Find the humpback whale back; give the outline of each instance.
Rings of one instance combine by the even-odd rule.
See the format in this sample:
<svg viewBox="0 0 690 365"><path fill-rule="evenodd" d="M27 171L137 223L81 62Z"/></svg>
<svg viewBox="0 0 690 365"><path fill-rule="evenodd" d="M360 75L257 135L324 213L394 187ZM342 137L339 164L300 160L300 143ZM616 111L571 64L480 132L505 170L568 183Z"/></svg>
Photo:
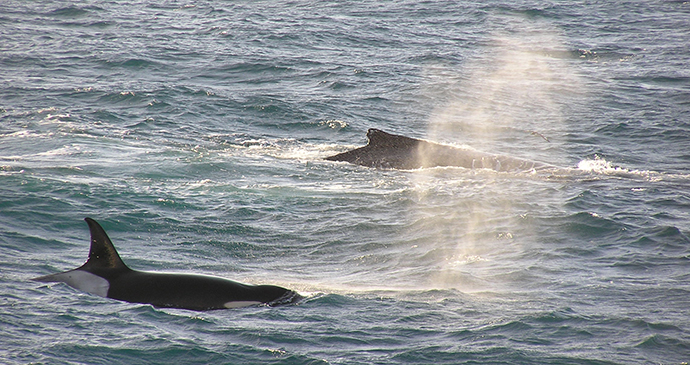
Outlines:
<svg viewBox="0 0 690 365"><path fill-rule="evenodd" d="M338 154L334 156L327 157L326 160L335 161L344 161L363 166L381 168L389 168L410 169L419 168L418 157L418 148L423 141L403 136L391 134L377 129L369 129L367 133L368 143L366 146L358 148Z"/></svg>
<svg viewBox="0 0 690 365"><path fill-rule="evenodd" d="M529 171L555 167L546 164L505 156L494 155L408 137L389 133L376 129L369 129L367 133L368 142L365 146L324 158L330 161L343 161L364 166L378 168L411 169L450 166L467 168L471 169L476 168L492 169L498 171Z"/></svg>

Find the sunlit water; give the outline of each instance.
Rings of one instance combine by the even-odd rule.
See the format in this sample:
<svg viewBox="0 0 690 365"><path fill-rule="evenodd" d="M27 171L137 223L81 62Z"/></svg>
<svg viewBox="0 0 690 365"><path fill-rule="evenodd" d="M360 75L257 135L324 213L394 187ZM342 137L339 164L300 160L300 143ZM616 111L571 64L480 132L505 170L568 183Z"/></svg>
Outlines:
<svg viewBox="0 0 690 365"><path fill-rule="evenodd" d="M678 364L690 361L690 67L690 5L683 1L546 3L361 2L99 2L9 2L0 4L0 245L2 325L0 356L5 363L96 364L133 363L421 364L425 363L588 364L653 363ZM61 284L35 283L30 278L77 267L87 259L89 241L86 215L101 222L128 266L141 270L204 273L255 284L271 283L297 290L307 298L297 305L196 312L120 302L83 293ZM322 160L326 157L366 143L368 128L559 166L548 173L436 168L408 171L380 170Z"/></svg>

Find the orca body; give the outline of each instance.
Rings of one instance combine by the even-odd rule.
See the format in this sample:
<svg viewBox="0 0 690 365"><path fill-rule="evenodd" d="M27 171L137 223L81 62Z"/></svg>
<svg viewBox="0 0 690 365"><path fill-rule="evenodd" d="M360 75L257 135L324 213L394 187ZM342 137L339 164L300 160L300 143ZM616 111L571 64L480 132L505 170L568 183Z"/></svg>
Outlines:
<svg viewBox="0 0 690 365"><path fill-rule="evenodd" d="M368 142L366 146L358 148L325 158L331 161L344 161L359 165L376 168L403 169L414 169L434 167L461 167L471 169L481 168L507 172L526 172L550 169L557 169L555 166L506 156L494 155L403 136L391 134L377 129L369 129L367 133Z"/></svg>
<svg viewBox="0 0 690 365"><path fill-rule="evenodd" d="M60 273L39 277L31 280L43 282L63 282L77 289L104 297L135 303L151 304L156 307L177 308L195 310L205 310L233 308L262 304L272 306L293 303L302 298L298 293L281 287L269 285L254 285L244 284L213 276L186 274L144 272L131 269L124 264L103 228L93 219L85 218L90 230L91 238L91 246L87 262L79 268Z"/></svg>

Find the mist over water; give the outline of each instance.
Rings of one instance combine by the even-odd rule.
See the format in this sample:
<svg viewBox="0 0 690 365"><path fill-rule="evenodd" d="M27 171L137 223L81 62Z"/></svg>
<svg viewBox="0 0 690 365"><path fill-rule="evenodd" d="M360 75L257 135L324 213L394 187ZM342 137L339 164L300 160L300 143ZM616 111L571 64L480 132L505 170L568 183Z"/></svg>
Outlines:
<svg viewBox="0 0 690 365"><path fill-rule="evenodd" d="M567 103L580 103L587 95L579 89L578 70L570 66L572 61L562 39L562 31L545 21L524 16L495 15L487 17L487 37L484 47L454 69L442 65L427 68L431 84L426 86L430 91L441 89L442 95L435 95L446 101L431 114L427 130L428 139L462 145L471 149L482 149L550 163L564 163L565 141L551 140L548 136L564 130L568 121L562 110ZM417 204L420 216L429 215L435 217L426 222L434 233L430 241L447 242L449 246L441 248L443 261L439 271L433 278L432 285L469 291L500 290L515 286L501 267L503 262L525 255L525 250L530 250L520 238L535 235L527 206L532 193L544 196L544 186L526 176L520 177L483 171L475 172L479 181L468 180L456 181L455 189L470 192L463 194L453 191L439 202L438 184L448 185L449 178L432 169L416 172L412 178L416 185L433 185L431 192L421 193Z"/></svg>
<svg viewBox="0 0 690 365"><path fill-rule="evenodd" d="M519 17L491 17L487 22L491 28L486 43L481 52L475 54L450 74L438 76L439 81L449 83L446 87L448 101L433 113L429 125L429 138L436 139L456 135L460 138L475 140L481 145L494 150L515 140L526 139L536 146L550 141L548 135L564 129L568 119L563 109L583 103L587 93L582 88L578 69L572 66L573 55L565 47L559 29L543 21Z"/></svg>
<svg viewBox="0 0 690 365"><path fill-rule="evenodd" d="M690 101L687 27L690 9L685 2L569 3L336 2L144 3L77 2L69 5L37 1L0 4L0 181L0 287L4 335L0 341L0 358L11 364L170 363L380 364L465 363L554 364L686 363L690 352L689 282L690 182L688 168ZM80 292L64 285L31 283L30 278L75 268L87 259L89 243L86 215L102 223L126 264L139 270L209 274L252 284L274 284L297 290L307 298L296 306L194 312L121 302ZM546 163L553 169L518 171L484 168L439 167L410 170L376 169L322 159L365 144L369 127L506 158Z"/></svg>

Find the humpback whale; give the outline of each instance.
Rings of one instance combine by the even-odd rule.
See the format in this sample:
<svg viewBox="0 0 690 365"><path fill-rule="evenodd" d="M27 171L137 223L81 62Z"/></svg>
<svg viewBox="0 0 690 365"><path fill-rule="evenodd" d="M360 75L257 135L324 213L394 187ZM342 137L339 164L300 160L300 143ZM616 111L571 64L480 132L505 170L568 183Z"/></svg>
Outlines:
<svg viewBox="0 0 690 365"><path fill-rule="evenodd" d="M489 154L471 150L388 133L378 129L369 129L367 133L368 145L325 158L331 161L344 161L355 164L374 168L405 169L404 170L434 167L460 167L473 169L480 168L506 172L530 172L551 169L557 169L557 167L543 163L531 161L505 156Z"/></svg>
<svg viewBox="0 0 690 365"><path fill-rule="evenodd" d="M189 309L198 311L242 307L261 304L271 306L294 303L303 297L295 292L281 287L270 285L254 285L244 284L218 277L189 274L144 272L131 269L124 264L104 229L93 219L85 218L90 230L91 238L90 252L86 263L76 269L31 279L40 282L63 282L77 289L100 296L135 303L150 304L157 307Z"/></svg>

